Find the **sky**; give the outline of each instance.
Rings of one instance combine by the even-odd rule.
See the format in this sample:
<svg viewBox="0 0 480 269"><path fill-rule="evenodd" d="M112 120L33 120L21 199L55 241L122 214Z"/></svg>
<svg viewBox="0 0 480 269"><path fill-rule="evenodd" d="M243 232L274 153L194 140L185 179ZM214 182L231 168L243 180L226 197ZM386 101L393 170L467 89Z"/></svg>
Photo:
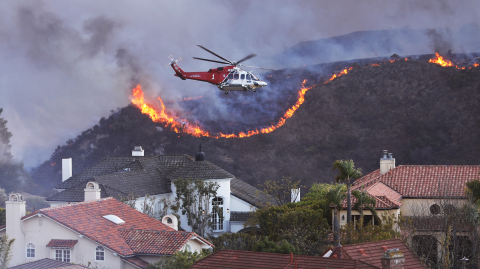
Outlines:
<svg viewBox="0 0 480 269"><path fill-rule="evenodd" d="M252 1L222 1L218 0L192 1L169 1L77 0L67 1L51 0L46 1L2 1L0 8L0 108L5 109L1 116L8 120L7 126L12 134L11 142L13 155L28 167L36 166L48 159L56 147L98 123L100 117L108 117L111 111L130 103L131 88L137 83L142 83L148 96L153 98L158 95L167 100L175 100L184 96L217 96L222 93L212 86L193 81L182 81L173 76L173 70L164 68L169 56L184 58L179 64L187 71L206 70L213 67L209 63L194 60L190 57L214 58L195 45L202 45L229 59L237 60L251 53L266 58L304 41L309 41L368 30L409 29L435 29L444 34L443 41L449 42L450 34L469 25L479 27L480 0L452 1L440 0L400 1L297 1L272 0ZM253 58L247 64L258 65ZM457 41L457 50L462 50L461 43ZM425 50L419 45L419 52Z"/></svg>

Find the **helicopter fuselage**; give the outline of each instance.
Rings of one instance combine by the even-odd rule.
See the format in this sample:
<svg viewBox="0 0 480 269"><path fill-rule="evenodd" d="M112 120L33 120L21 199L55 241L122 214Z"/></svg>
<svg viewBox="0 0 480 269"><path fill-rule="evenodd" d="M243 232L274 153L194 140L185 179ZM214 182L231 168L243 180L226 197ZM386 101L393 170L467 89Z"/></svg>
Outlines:
<svg viewBox="0 0 480 269"><path fill-rule="evenodd" d="M228 93L228 91L246 91L251 90L255 92L257 88L267 86L267 83L258 79L253 73L245 71L238 67L234 66L228 66L220 67L204 72L185 72L173 59L170 65L171 65L175 72L175 75L183 80L189 79L206 82L216 85L219 89Z"/></svg>

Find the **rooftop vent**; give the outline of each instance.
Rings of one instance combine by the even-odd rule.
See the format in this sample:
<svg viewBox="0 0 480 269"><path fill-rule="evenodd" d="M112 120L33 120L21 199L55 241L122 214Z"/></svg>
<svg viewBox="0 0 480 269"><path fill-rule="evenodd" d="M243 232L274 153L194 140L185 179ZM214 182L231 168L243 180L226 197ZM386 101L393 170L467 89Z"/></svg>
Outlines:
<svg viewBox="0 0 480 269"><path fill-rule="evenodd" d="M133 151L132 152L132 156L144 156L144 151L141 146L135 146Z"/></svg>
<svg viewBox="0 0 480 269"><path fill-rule="evenodd" d="M199 152L197 152L197 154L195 156L195 161L205 161L205 154L202 152L201 145L199 147Z"/></svg>
<svg viewBox="0 0 480 269"><path fill-rule="evenodd" d="M102 217L116 224L121 225L119 224L123 224L126 222L117 216L115 215L106 215Z"/></svg>

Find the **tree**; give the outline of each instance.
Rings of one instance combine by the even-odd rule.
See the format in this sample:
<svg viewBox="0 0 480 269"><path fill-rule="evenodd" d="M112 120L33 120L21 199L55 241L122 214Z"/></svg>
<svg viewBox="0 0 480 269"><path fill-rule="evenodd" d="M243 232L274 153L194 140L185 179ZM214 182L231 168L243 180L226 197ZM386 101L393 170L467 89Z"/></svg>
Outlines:
<svg viewBox="0 0 480 269"><path fill-rule="evenodd" d="M5 189L7 192L18 191L21 187L21 178L25 178L25 181L28 181L28 177L24 168L23 163L15 161L10 151L11 150L10 139L12 136L11 132L9 132L7 126L6 127L7 122L4 118L0 118L0 187ZM0 116L3 111L0 107Z"/></svg>
<svg viewBox="0 0 480 269"><path fill-rule="evenodd" d="M480 200L480 181L479 179L475 179L466 183L466 187L465 191L467 196L471 201L473 203L478 203Z"/></svg>
<svg viewBox="0 0 480 269"><path fill-rule="evenodd" d="M10 261L12 257L12 247L15 240L16 239L9 239L7 235L4 235L0 237L0 269L4 269L7 268Z"/></svg>
<svg viewBox="0 0 480 269"><path fill-rule="evenodd" d="M371 222L364 226L363 214L360 218L360 221L356 223L352 222L343 226L341 229L341 234L349 234L351 238L346 238L351 242L348 244L354 244L384 240L392 239L401 237L400 231L395 227L398 222L394 214L389 214L385 211L382 215L382 221L377 225L373 225ZM345 241L342 243L349 243Z"/></svg>
<svg viewBox="0 0 480 269"><path fill-rule="evenodd" d="M214 182L207 182L202 180L184 179L178 179L173 182L176 189L176 196L175 201L171 208L175 213L181 211L182 215L186 215L188 221L188 225L191 226L193 231L203 237L210 231L214 223L213 219L215 215L219 219L223 219L223 212L218 205L212 204L212 198L216 197L218 188L220 187L218 183Z"/></svg>
<svg viewBox="0 0 480 269"><path fill-rule="evenodd" d="M168 258L164 256L161 260L155 263L149 264L145 269L188 269L197 261L207 256L211 253L207 251L203 251L199 253L195 252L189 252L186 250L182 250L184 251L179 251L174 254Z"/></svg>
<svg viewBox="0 0 480 269"><path fill-rule="evenodd" d="M292 190L296 190L300 188L304 188L305 186L300 185L300 181L292 181L290 177L282 177L282 179L278 181L273 180L269 180L259 186L263 189L263 193L267 196L272 197L276 203L276 205L281 206L285 204L289 203L297 198L300 194L297 192L292 193Z"/></svg>
<svg viewBox="0 0 480 269"><path fill-rule="evenodd" d="M326 196L329 202L333 205L334 211L334 242L335 246L340 246L340 238L339 213L343 208L343 201L345 200L346 196L342 186L341 185L337 185L337 186L329 190Z"/></svg>
<svg viewBox="0 0 480 269"><path fill-rule="evenodd" d="M361 169L355 169L353 160L336 160L333 165L332 170L338 170L339 174L335 178L335 182L346 182L347 186L347 223L351 222L351 184L350 179L357 179L362 176Z"/></svg>
<svg viewBox="0 0 480 269"><path fill-rule="evenodd" d="M376 211L375 208L376 201L374 197L370 196L367 192L364 191L354 190L353 189L352 194L356 199L356 201L353 206L352 209L357 211L360 213L360 217L362 218L364 214L363 213L363 209L368 209L377 220L379 219Z"/></svg>

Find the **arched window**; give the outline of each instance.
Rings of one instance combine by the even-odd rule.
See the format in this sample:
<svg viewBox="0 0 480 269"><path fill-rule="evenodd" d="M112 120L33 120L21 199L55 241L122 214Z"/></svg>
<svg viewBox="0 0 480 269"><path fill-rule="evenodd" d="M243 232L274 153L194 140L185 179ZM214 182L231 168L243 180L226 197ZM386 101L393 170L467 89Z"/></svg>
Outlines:
<svg viewBox="0 0 480 269"><path fill-rule="evenodd" d="M224 221L223 214L223 198L221 197L215 197L212 201L212 206L214 206L212 211L213 215L213 230L220 231L224 230L223 229L223 219ZM222 212L221 213L221 214L218 213Z"/></svg>
<svg viewBox="0 0 480 269"><path fill-rule="evenodd" d="M105 259L105 252L103 247L101 246L97 246L95 252L95 260L98 261L104 261Z"/></svg>
<svg viewBox="0 0 480 269"><path fill-rule="evenodd" d="M185 246L185 250L189 252L192 252L192 248L190 244L188 242Z"/></svg>
<svg viewBox="0 0 480 269"><path fill-rule="evenodd" d="M26 247L26 252L27 258L35 258L35 247L33 243L28 243Z"/></svg>
<svg viewBox="0 0 480 269"><path fill-rule="evenodd" d="M439 205L437 204L433 204L430 208L430 210L431 214L432 214L436 215L440 213L441 209Z"/></svg>

